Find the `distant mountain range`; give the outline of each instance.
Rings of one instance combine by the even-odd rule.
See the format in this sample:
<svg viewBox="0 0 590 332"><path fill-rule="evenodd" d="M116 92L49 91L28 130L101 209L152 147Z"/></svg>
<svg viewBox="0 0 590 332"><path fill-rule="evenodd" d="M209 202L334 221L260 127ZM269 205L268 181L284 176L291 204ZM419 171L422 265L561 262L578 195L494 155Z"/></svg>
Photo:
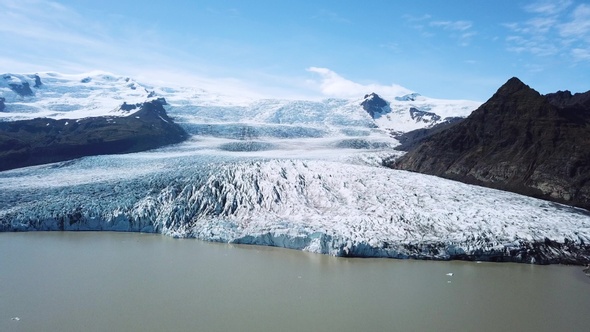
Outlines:
<svg viewBox="0 0 590 332"><path fill-rule="evenodd" d="M541 95L515 77L505 83L491 98L464 120L432 134L425 132L421 142L410 148L408 153L399 159L388 163L389 167L439 176L468 183L505 190L590 209L590 92L573 94L568 91Z"/></svg>
<svg viewBox="0 0 590 332"><path fill-rule="evenodd" d="M480 103L468 101L440 100L424 97L416 93L396 97L388 102L373 92L362 99L327 99L323 101L288 100L234 100L229 96L221 96L195 88L174 88L149 86L127 78L105 73L66 75L55 73L35 74L4 74L0 76L0 170L67 160L83 156L143 151L179 142L191 136L231 139L239 138L237 142L219 142L222 151L267 151L282 145L284 141L268 140L293 137L327 137L320 144L329 149L383 149L397 145L394 138L410 129L427 128L447 121L449 115L464 117ZM383 137L375 142L366 138L372 131ZM351 126L359 129L351 132ZM300 127L295 132L293 126Z"/></svg>
<svg viewBox="0 0 590 332"><path fill-rule="evenodd" d="M0 121L0 171L27 166L56 162L94 155L128 153L148 150L183 141L188 138L188 134L170 119L163 107L167 102L162 98L148 98L150 93L145 91L147 101L135 104L128 104L124 101L116 108L103 115L68 118L67 115L48 117L37 117L38 113L43 114L46 109L52 107L57 111L77 109L84 114L86 110L92 115L92 109L99 108L103 105L79 105L75 102L82 98L72 98L71 90L59 91L64 86L54 86L47 90L38 74L28 76L4 74L0 81L14 93L8 108L5 103L6 97L1 98L0 111L10 114L14 105L17 112L29 101L31 109L24 108L20 116L26 119L11 121ZM34 98L36 92L50 94L51 98L60 100L49 107L34 104L47 102L46 98ZM76 84L83 86L91 79L83 79ZM28 79L33 81L32 89Z"/></svg>

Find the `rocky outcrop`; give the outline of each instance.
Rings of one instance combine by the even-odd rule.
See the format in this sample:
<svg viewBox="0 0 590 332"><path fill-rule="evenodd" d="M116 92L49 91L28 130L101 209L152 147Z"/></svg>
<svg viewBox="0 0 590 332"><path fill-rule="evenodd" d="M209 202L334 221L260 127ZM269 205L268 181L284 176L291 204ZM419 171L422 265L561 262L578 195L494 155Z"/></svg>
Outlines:
<svg viewBox="0 0 590 332"><path fill-rule="evenodd" d="M24 81L18 82L19 83L10 80L14 77L8 74L3 76L4 80L11 82L7 84L10 89L17 94L22 97L29 96L33 96L34 94L30 87L29 83Z"/></svg>
<svg viewBox="0 0 590 332"><path fill-rule="evenodd" d="M6 99L4 97L0 97L0 112L3 112L4 111L6 107L5 102Z"/></svg>
<svg viewBox="0 0 590 332"><path fill-rule="evenodd" d="M34 88L38 88L42 86L43 84L41 80L41 79L38 74L35 74L34 77L35 81Z"/></svg>
<svg viewBox="0 0 590 332"><path fill-rule="evenodd" d="M573 95L567 91L543 96L516 78L511 78L485 103L462 122L427 138L401 158L387 165L394 168L435 175L460 181L514 192L580 207L590 209L590 92Z"/></svg>
<svg viewBox="0 0 590 332"><path fill-rule="evenodd" d="M365 95L362 103L361 101L361 105L366 112L374 119L378 118L384 113L390 112L389 105L385 100L375 93L370 93L372 94Z"/></svg>
<svg viewBox="0 0 590 332"><path fill-rule="evenodd" d="M558 91L558 92L545 95L547 99L552 105L562 108L576 108L584 110L586 113L590 108L590 91L583 93L579 93L573 94L569 91Z"/></svg>
<svg viewBox="0 0 590 332"><path fill-rule="evenodd" d="M136 152L160 147L169 144L177 143L186 139L188 135L184 130L170 119L159 101L154 100L140 105L140 110L126 117L98 117L73 120L64 119L58 120L45 118L8 122L0 122L0 171L22 167L68 160L84 156L107 154L115 154Z"/></svg>
<svg viewBox="0 0 590 332"><path fill-rule="evenodd" d="M441 118L440 116L434 113L420 110L414 107L409 108L410 117L417 122L421 122L430 123L438 122Z"/></svg>
<svg viewBox="0 0 590 332"><path fill-rule="evenodd" d="M413 130L405 133L401 133L394 136L400 143L400 145L396 146L395 149L401 151L408 151L416 146L429 137L444 130L448 129L464 120L464 118L460 117L448 117L450 118L445 118L443 122L437 124L429 128L425 128Z"/></svg>

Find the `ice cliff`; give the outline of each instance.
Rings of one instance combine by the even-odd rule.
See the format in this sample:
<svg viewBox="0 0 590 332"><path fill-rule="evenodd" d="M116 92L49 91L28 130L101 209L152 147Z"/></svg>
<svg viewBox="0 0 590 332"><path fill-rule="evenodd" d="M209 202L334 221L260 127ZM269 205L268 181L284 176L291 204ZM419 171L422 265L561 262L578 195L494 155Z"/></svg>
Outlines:
<svg viewBox="0 0 590 332"><path fill-rule="evenodd" d="M259 160L224 158L217 156L170 157L166 152L135 154L131 156L90 157L76 162L4 172L0 173L0 231L56 230L99 230L153 232L179 237L191 237L212 241L276 246L338 256L487 260L544 263L586 263L590 261L590 217L587 211L505 192L473 186L434 177L382 168L316 160Z"/></svg>

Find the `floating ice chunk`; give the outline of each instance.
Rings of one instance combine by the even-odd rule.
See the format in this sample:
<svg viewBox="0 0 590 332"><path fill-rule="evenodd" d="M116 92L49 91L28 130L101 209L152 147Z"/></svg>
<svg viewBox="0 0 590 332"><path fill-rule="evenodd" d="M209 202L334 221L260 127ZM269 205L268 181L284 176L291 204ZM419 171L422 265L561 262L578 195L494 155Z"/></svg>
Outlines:
<svg viewBox="0 0 590 332"><path fill-rule="evenodd" d="M445 275L449 276L453 276L453 273L448 273Z"/></svg>
<svg viewBox="0 0 590 332"><path fill-rule="evenodd" d="M11 320L16 321L20 321L20 318L18 317L12 317Z"/></svg>

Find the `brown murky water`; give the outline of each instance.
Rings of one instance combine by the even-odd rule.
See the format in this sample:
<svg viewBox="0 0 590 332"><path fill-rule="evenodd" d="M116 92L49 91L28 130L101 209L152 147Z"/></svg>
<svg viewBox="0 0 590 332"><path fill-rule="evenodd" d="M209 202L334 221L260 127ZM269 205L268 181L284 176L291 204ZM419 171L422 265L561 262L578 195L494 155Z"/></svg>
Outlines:
<svg viewBox="0 0 590 332"><path fill-rule="evenodd" d="M585 277L580 267L481 263L408 261L385 259L345 259L274 248L206 243L196 240L179 240L157 235L118 233L0 233L0 331L378 331L590 331L590 278Z"/></svg>

